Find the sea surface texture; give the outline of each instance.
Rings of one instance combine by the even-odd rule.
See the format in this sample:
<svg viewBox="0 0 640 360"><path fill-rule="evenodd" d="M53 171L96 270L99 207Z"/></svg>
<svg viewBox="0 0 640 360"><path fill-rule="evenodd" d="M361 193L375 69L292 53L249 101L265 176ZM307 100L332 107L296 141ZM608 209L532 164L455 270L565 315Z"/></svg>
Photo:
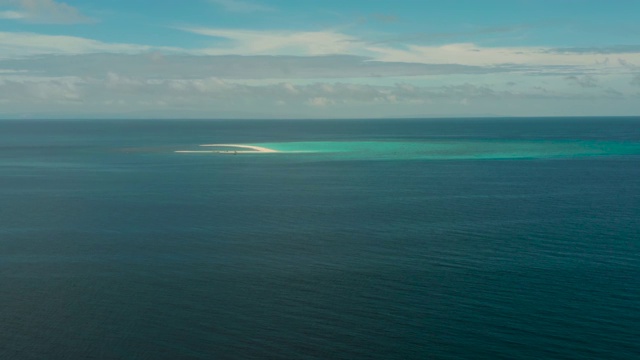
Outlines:
<svg viewBox="0 0 640 360"><path fill-rule="evenodd" d="M569 119L506 119L274 121L53 121L0 121L0 359L636 359L640 358L640 118L573 118ZM237 144L271 149L278 152L244 152L230 146L223 152L201 152L205 144Z"/></svg>

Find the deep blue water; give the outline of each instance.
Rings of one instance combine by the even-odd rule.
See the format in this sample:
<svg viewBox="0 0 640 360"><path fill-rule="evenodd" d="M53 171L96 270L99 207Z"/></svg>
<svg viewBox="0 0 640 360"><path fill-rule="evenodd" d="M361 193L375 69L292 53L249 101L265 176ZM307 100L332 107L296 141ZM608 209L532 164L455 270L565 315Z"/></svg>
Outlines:
<svg viewBox="0 0 640 360"><path fill-rule="evenodd" d="M0 359L640 359L640 118L569 119L536 119L259 121L0 121ZM258 144L292 152L238 155L175 153L209 143Z"/></svg>

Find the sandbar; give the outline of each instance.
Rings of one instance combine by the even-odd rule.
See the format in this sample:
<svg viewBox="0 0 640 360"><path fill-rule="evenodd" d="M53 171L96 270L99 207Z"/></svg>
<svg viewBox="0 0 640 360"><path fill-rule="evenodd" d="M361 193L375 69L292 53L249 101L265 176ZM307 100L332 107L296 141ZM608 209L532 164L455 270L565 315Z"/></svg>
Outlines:
<svg viewBox="0 0 640 360"><path fill-rule="evenodd" d="M244 154L267 153L278 153L279 151L272 149L258 146L238 144L204 144L200 147L219 147L230 148L247 149L245 150L179 150L174 152L179 153L208 153L231 154Z"/></svg>
<svg viewBox="0 0 640 360"><path fill-rule="evenodd" d="M278 151L273 149L257 146L250 145L234 144L203 144L202 147L228 147L235 148L248 149L251 151L223 151L226 153L230 152L245 153L277 153Z"/></svg>

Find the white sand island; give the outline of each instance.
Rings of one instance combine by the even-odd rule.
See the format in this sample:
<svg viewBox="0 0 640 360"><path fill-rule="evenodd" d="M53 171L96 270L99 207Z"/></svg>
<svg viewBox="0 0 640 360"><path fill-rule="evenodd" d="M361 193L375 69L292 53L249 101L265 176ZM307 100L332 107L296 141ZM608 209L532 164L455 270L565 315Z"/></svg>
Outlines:
<svg viewBox="0 0 640 360"><path fill-rule="evenodd" d="M237 144L204 144L200 147L209 147L232 148L237 148L242 150L198 150L192 151L188 150L184 150L174 151L177 153L209 153L232 154L244 154L267 153L276 153L280 151L272 149L258 146Z"/></svg>

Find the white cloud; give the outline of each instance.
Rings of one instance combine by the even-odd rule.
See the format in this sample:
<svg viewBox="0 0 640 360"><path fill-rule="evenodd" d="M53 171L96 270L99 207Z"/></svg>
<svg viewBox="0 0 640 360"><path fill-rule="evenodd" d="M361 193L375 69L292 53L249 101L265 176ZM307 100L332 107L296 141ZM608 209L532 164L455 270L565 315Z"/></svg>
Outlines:
<svg viewBox="0 0 640 360"><path fill-rule="evenodd" d="M149 46L132 44L111 43L107 43L85 38L59 35L46 35L34 33L0 32L0 58L25 57L23 56L46 54L80 54L105 52L114 53L133 53L148 52L157 49ZM168 48L160 48L168 51L174 49Z"/></svg>
<svg viewBox="0 0 640 360"><path fill-rule="evenodd" d="M146 78L171 78L182 79L214 77L229 79L280 79L361 78L378 79L391 77L463 74L509 73L515 70L511 67L506 68L458 66L426 64L410 64L377 62L365 57L343 55L307 57L293 56L219 56L172 53L168 51L147 53L147 49L130 45L131 54L113 53L104 53L110 50L119 50L123 45L112 48L112 44L86 44L75 51L98 49L103 53L91 53L44 55L15 59L0 59L0 68L21 70L48 76L63 76L105 74L105 69L125 75ZM0 50L3 44L0 40ZM39 49L43 51L51 49Z"/></svg>
<svg viewBox="0 0 640 360"><path fill-rule="evenodd" d="M226 47L220 46L202 50L205 54L214 55L228 54L249 55L258 55L262 54L269 55L316 55L339 54L354 54L355 49L352 44L358 40L351 36L337 32L331 31L300 32L292 31L263 31L189 27L181 29L197 34L229 40L232 44Z"/></svg>
<svg viewBox="0 0 640 360"><path fill-rule="evenodd" d="M334 104L334 101L329 99L325 97L313 97L308 100L307 103L312 106L317 107L324 107L329 105Z"/></svg>
<svg viewBox="0 0 640 360"><path fill-rule="evenodd" d="M19 20L38 23L63 24L81 23L92 22L92 19L80 13L79 10L65 3L52 0L0 0L0 5L11 6L15 7L17 11L6 11L0 12L0 18Z"/></svg>
<svg viewBox="0 0 640 360"><path fill-rule="evenodd" d="M80 88L77 79L71 78L59 78L55 79L28 81L4 81L0 82L0 98L4 99L6 103L14 103L51 105L79 101L81 97Z"/></svg>
<svg viewBox="0 0 640 360"><path fill-rule="evenodd" d="M21 12L15 11L0 11L0 19L12 19L10 20L23 19L27 17L28 17L27 14Z"/></svg>
<svg viewBox="0 0 640 360"><path fill-rule="evenodd" d="M635 98L623 95L610 88L593 90L590 94L578 94L554 90L520 89L505 90L479 84L464 83L441 86L419 86L403 83L388 86L322 81L303 84L288 82L275 82L253 85L215 78L187 79L146 79L111 72L99 77L66 77L44 78L17 76L3 79L0 75L0 100L3 104L3 116L38 113L47 114L58 113L67 116L102 116L171 117L179 116L214 117L268 117L275 114L297 117L353 116L360 117L395 116L406 114L465 114L504 113L507 106L518 114L539 115L557 115L558 106L564 106L570 115L580 111L593 115L616 109L616 114L630 114L639 109ZM604 97L622 106L606 109L598 106Z"/></svg>
<svg viewBox="0 0 640 360"><path fill-rule="evenodd" d="M267 31L194 27L187 27L182 30L214 38L211 46L200 50L201 53L212 55L287 55L306 56L344 54L368 57L372 61L409 64L437 65L443 70L445 66L460 67L457 71L463 72L473 67L486 69L493 67L495 72L518 71L536 74L563 73L567 76L575 75L576 71L581 73L590 72L594 74L605 73L628 73L629 69L628 64L640 63L640 48L635 51L631 47L617 48L609 48L605 51L572 51L547 47L485 47L470 43L460 43L437 46L421 46L408 44L403 46L377 45L364 41L357 37L333 30L319 31ZM609 61L610 58L618 61Z"/></svg>
<svg viewBox="0 0 640 360"><path fill-rule="evenodd" d="M400 83L390 86L380 86L342 82L316 82L305 84L296 84L289 82L272 82L259 85L252 85L215 78L189 79L148 79L120 75L111 71L101 77L73 77L39 78L29 77L0 80L4 90L3 97L19 101L29 102L30 96L40 99L67 100L72 99L90 102L101 101L106 98L127 101L145 101L158 100L169 104L188 103L202 106L211 103L222 102L226 104L265 103L275 103L281 101L292 104L326 107L333 105L394 103L425 103L437 100L453 103L468 102L473 99L502 99L517 98L533 94L540 98L542 93L536 90L530 90L525 93L509 90L494 89L488 86L467 83L442 86L415 86L404 83ZM583 98L587 95L574 95L558 92L548 92L545 96L550 98L569 97Z"/></svg>
<svg viewBox="0 0 640 360"><path fill-rule="evenodd" d="M211 2L222 7L226 10L232 12L263 12L274 11L274 9L270 7L263 5L251 2L239 0L208 0Z"/></svg>
<svg viewBox="0 0 640 360"><path fill-rule="evenodd" d="M190 27L181 29L192 33L211 37L211 45L200 49L186 49L129 44L107 43L80 37L47 35L31 33L18 33L0 32L0 57L13 57L39 54L136 53L158 51L183 54L216 56L223 55L264 56L254 58L250 65L245 57L239 60L244 66L228 64L226 72L243 67L242 71L253 75L261 69L266 69L278 78L309 75L298 73L299 65L306 60L309 69L314 67L312 57L340 54L345 58L334 57L332 67L318 66L337 77L366 77L385 76L389 73L408 76L452 73L471 74L517 72L535 74L555 74L562 73L566 76L590 73L594 75L631 73L632 69L629 64L640 63L640 52L630 52L612 53L556 51L552 48L538 47L483 47L472 44L454 44L430 47L410 45L404 47L372 46L354 36L336 31L265 31ZM210 69L215 63L208 65L202 62L195 67ZM297 56L298 58L283 59L278 56ZM192 73L193 68L185 66L188 73ZM217 73L208 75L223 76ZM606 61L610 58L617 61Z"/></svg>
<svg viewBox="0 0 640 360"><path fill-rule="evenodd" d="M250 109L262 114L261 109L297 114L379 116L408 113L423 114L427 111L449 114L461 111L471 114L499 113L508 107L516 114L542 115L537 109L556 109L563 106L572 111L608 111L629 114L640 111L637 102L638 71L632 64L640 64L640 54L627 47L619 53L591 51L558 51L544 47L484 47L473 44L453 44L432 47L408 45L403 47L367 43L354 36L337 31L268 31L198 28L191 27L182 30L210 37L211 45L201 50L103 42L86 38L25 33L0 32L0 98L4 115L39 108L44 114L51 108L61 112L107 114L130 111L142 114L184 114L196 112L203 117L217 117ZM600 98L616 103L607 107L595 107Z"/></svg>
<svg viewBox="0 0 640 360"><path fill-rule="evenodd" d="M570 82L583 88L594 88L599 86L598 83L597 79L590 75L578 76L572 75L574 76L569 76L564 79L568 80Z"/></svg>
<svg viewBox="0 0 640 360"><path fill-rule="evenodd" d="M542 47L482 47L469 43L461 43L438 46L423 46L409 45L403 48L375 46L367 46L366 49L375 54L375 58L382 61L440 64L457 64L473 66L488 66L506 64L561 66L579 66L610 67L606 59L613 55L626 62L640 62L640 51L636 52L607 53L607 54L580 52L555 52L552 48Z"/></svg>

